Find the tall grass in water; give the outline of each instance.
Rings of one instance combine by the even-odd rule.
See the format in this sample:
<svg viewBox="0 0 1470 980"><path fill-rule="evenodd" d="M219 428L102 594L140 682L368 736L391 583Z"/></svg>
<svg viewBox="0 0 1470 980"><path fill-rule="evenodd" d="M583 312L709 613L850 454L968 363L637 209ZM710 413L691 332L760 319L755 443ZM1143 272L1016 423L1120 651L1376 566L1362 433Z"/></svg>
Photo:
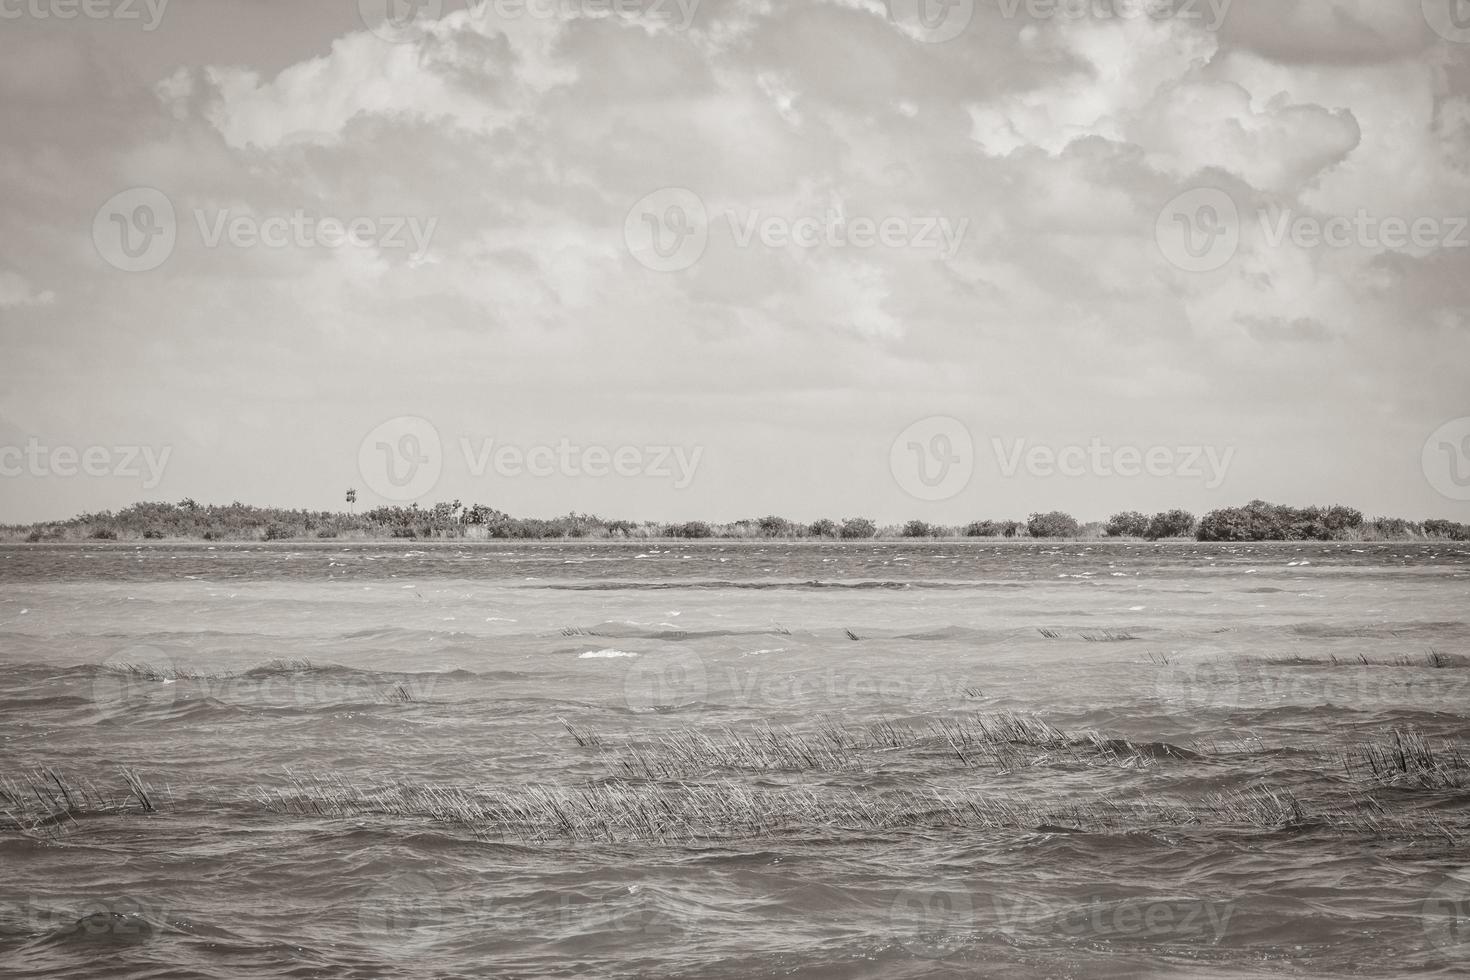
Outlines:
<svg viewBox="0 0 1470 980"><path fill-rule="evenodd" d="M156 808L153 792L138 774L128 768L120 771L126 792L100 790L91 779L68 778L54 768L44 767L13 777L0 777L0 829L32 832L80 817L135 812L154 812Z"/></svg>
<svg viewBox="0 0 1470 980"><path fill-rule="evenodd" d="M1424 655L1401 655L1389 658L1371 658L1363 654L1350 658L1341 658L1336 655L1325 657L1310 657L1298 654L1266 657L1261 659L1263 663L1274 666L1357 666L1449 669L1470 667L1470 658L1454 655L1447 655L1431 647Z"/></svg>
<svg viewBox="0 0 1470 980"><path fill-rule="evenodd" d="M1343 755L1343 763L1349 778L1360 782L1432 789L1461 788L1470 785L1470 762L1459 747L1447 743L1436 749L1417 729L1395 729L1386 739L1360 745Z"/></svg>
<svg viewBox="0 0 1470 980"><path fill-rule="evenodd" d="M610 760L612 772L620 777L658 780L691 778L718 772L779 772L834 771L869 768L895 753L910 750L942 753L964 768L991 767L1007 771L1044 764L1145 768L1159 755L1191 759L1197 753L1167 744L1144 745L1093 730L1064 731L1037 717L1011 712L901 722L885 721L867 725L845 725L827 718L806 732L775 725L744 729L678 729L647 736L617 738L561 722L579 747L596 749Z"/></svg>
<svg viewBox="0 0 1470 980"><path fill-rule="evenodd" d="M270 812L341 818L373 815L432 820L469 827L482 836L500 839L616 842L725 840L787 834L828 835L867 831L946 829L1005 831L1049 829L1132 832L1193 827L1276 831L1313 828L1378 835L1391 831L1430 832L1456 840L1459 832L1431 818L1389 818L1371 801L1313 812L1288 790L1255 789L1210 795L1195 803L1159 798L1124 799L1104 796L1082 802L1047 804L1025 797L968 791L895 791L883 793L801 786L772 790L730 781L708 783L592 785L574 789L534 785L496 792L404 783L366 787L338 775L291 775L286 786L256 790L255 801Z"/></svg>
<svg viewBox="0 0 1470 980"><path fill-rule="evenodd" d="M1262 831L1325 830L1374 836L1433 833L1455 843L1464 839L1463 830L1423 811L1391 816L1375 801L1363 798L1314 810L1286 789L1255 787L1243 791L1214 793L1191 802L1155 796L1125 798L1107 793L1077 801L1043 802L1024 792L991 793L980 790L894 790L879 792L814 784L773 789L727 779L704 783L598 783L577 787L535 784L493 789L394 781L373 784L339 773L286 774L282 782L215 796L214 803L255 805L267 813L335 819L383 817L463 826L480 838L524 841L685 842L795 835L833 837L846 833L938 830L1132 832L1193 829ZM0 781L0 829L37 837L41 831L55 832L82 816L152 813L160 803L140 776L124 770L125 793L101 791L88 780L67 779L54 770L43 769Z"/></svg>

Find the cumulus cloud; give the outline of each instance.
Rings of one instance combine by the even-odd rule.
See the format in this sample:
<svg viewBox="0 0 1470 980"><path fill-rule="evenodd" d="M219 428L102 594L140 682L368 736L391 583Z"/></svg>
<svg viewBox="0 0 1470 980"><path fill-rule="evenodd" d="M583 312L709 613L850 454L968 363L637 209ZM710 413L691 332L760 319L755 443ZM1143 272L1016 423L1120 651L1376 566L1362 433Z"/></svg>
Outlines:
<svg viewBox="0 0 1470 980"><path fill-rule="evenodd" d="M561 25L545 18L525 18L502 22L472 10L460 10L426 26L423 37L415 43L389 43L367 31L357 31L336 40L329 55L291 66L267 82L255 71L234 67L207 67L203 76L216 94L208 116L231 146L270 148L294 142L332 142L340 138L346 126L359 116L406 116L487 135L522 118L538 96L575 78L575 68L558 62L553 50ZM173 100L192 86L173 81L165 94Z"/></svg>

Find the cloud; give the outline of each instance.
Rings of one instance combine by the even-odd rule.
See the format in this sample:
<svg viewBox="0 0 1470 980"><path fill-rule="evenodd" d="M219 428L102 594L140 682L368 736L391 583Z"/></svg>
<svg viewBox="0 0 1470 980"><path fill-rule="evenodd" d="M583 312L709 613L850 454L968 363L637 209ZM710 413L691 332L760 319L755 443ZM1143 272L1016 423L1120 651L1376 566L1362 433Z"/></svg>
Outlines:
<svg viewBox="0 0 1470 980"><path fill-rule="evenodd" d="M123 44L60 31L31 46L0 36L14 82L0 154L0 264L45 272L44 283L0 273L0 306L56 321L51 329L22 331L11 365L69 364L74 381L125 407L130 440L197 444L191 431L211 431L210 452L176 468L199 477L179 495L313 502L316 483L351 481L354 427L400 414L428 414L446 429L522 441L604 431L706 446L709 473L735 473L672 498L651 487L454 485L443 490L529 513L592 509L646 516L737 516L749 506L859 510L886 479L887 438L926 413L965 417L982 434L1090 432L1122 442L1151 426L1154 438L1198 443L1209 426L1248 429L1257 473L1293 472L1293 439L1249 418L1314 416L1342 444L1356 437L1352 414L1320 411L1333 391L1427 416L1463 401L1467 250L1426 254L1274 245L1261 238L1258 208L1289 208L1301 214L1458 215L1470 197L1470 50L1426 37L1416 6L1345 2L1235 3L1220 33L1183 21L1010 20L981 2L973 26L945 44L928 44L896 28L876 0L800 4L706 0L689 30L650 29L615 18L495 20L461 8L402 45L369 34L346 12L283 3L231 5L229 46L203 30L215 15L162 26L143 59ZM195 219L224 209L259 220L293 213L438 221L427 255L415 263L402 248L244 248L203 242ZM730 220L755 212L764 217L969 222L956 252L826 243L810 248L737 242ZM163 266L141 277L106 266L89 237L97 205L137 184L161 188L179 212L178 245ZM1182 191L1205 183L1230 192L1245 222L1238 254L1219 271L1189 274L1169 264L1154 237L1159 210ZM640 266L622 239L631 206L662 187L688 188L710 212L710 243L694 267L666 274ZM61 425L85 423L48 370L20 370L6 379L5 398ZM997 486L934 519L1027 511L1029 488ZM157 370L145 382L114 368L145 349ZM313 410L324 417L322 434L299 424ZM285 453L292 466L249 466ZM879 443L874 470L858 447ZM66 281L64 303L43 288ZM184 425L177 404L201 406Z"/></svg>
<svg viewBox="0 0 1470 980"><path fill-rule="evenodd" d="M27 306L46 306L55 302L56 294L51 290L37 291L24 277L12 271L0 271L0 308L9 308Z"/></svg>
<svg viewBox="0 0 1470 980"><path fill-rule="evenodd" d="M1280 63L1363 65L1406 58L1428 48L1433 38L1417 0L1263 0L1235 0L1221 28L1226 45L1249 49Z"/></svg>
<svg viewBox="0 0 1470 980"><path fill-rule="evenodd" d="M1147 150L1149 162L1161 170L1183 178L1209 167L1225 170L1258 188L1290 194L1312 182L1321 173L1347 158L1361 138L1361 130L1349 109L1330 110L1316 104L1292 104L1279 95L1257 108L1250 92L1236 81L1185 81L1163 88L1146 108L1126 126L1127 137Z"/></svg>
<svg viewBox="0 0 1470 980"><path fill-rule="evenodd" d="M510 126L525 115L536 97L575 78L575 70L558 62L552 51L560 26L552 20L529 18L500 22L464 9L431 23L416 43L390 43L364 30L336 39L329 55L291 66L268 82L251 70L232 67L205 68L203 76L215 94L208 117L231 147L267 149L295 142L333 142L340 139L349 123L362 116L403 117L432 121L483 135ZM191 87L174 81L166 94L174 99Z"/></svg>

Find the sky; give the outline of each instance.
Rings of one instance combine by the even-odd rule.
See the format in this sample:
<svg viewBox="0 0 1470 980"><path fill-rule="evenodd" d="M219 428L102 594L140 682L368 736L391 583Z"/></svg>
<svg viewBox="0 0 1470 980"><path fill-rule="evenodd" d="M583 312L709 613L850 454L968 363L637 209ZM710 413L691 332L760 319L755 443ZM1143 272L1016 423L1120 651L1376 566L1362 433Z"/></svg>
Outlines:
<svg viewBox="0 0 1470 980"><path fill-rule="evenodd" d="M532 517L579 511L639 520L853 517L954 523L1060 509L1090 521L1121 510L1212 509L1261 498L1297 505L1347 503L1373 514L1470 520L1470 3L1454 0L481 0L0 0L0 522L31 522L159 499L339 509L350 486L363 506L461 499Z"/></svg>

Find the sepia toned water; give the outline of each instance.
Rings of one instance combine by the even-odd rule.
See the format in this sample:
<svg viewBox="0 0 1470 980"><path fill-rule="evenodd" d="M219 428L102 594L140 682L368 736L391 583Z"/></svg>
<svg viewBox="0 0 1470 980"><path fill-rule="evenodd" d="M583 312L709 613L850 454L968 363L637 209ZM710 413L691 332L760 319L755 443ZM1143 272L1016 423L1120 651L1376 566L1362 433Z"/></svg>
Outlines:
<svg viewBox="0 0 1470 980"><path fill-rule="evenodd" d="M1349 777L1342 755L1397 728L1470 745L1470 562L1466 544L749 543L394 546L328 543L310 545L0 546L0 775L14 793L44 800L45 769L119 804L41 823L12 796L0 820L0 972L17 977L355 977L560 976L1071 977L1464 976L1470 967L1470 790L1367 784ZM1004 760L957 751L943 740L865 751L851 765L631 773L617 761L656 752L659 733L821 732L825 726L922 726L1011 712L1131 742L1137 751L1114 755L1019 746ZM468 821L391 806L383 792L402 786L446 788L500 798L603 790L668 801L662 836ZM1203 804L1258 787L1293 796L1302 819L1260 827ZM759 828L690 808L705 788L779 801L783 818ZM923 802L971 795L1018 807L1016 826L977 825ZM301 781L330 780L358 795L351 809L305 807ZM905 816L879 826L861 801L903 802ZM152 813L128 796L124 768L148 786ZM1033 817L1095 803L1093 821ZM1322 814L1377 813L1376 821L1347 826ZM1129 807L1163 800L1188 820ZM579 745L566 726L598 734L601 744Z"/></svg>

